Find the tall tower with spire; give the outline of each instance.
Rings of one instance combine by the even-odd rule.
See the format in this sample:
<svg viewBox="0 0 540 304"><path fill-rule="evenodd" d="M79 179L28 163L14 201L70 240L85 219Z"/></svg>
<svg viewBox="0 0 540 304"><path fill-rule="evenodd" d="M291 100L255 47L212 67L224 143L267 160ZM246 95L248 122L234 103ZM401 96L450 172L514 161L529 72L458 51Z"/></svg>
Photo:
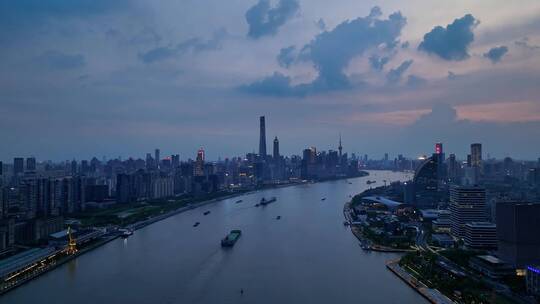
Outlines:
<svg viewBox="0 0 540 304"><path fill-rule="evenodd" d="M273 155L274 161L276 161L278 160L280 156L279 149L279 141L277 137L278 136L276 136L273 143Z"/></svg>
<svg viewBox="0 0 540 304"><path fill-rule="evenodd" d="M343 149L342 145L341 134L339 136L339 144L338 148L340 161L341 163L342 155L342 149Z"/></svg>

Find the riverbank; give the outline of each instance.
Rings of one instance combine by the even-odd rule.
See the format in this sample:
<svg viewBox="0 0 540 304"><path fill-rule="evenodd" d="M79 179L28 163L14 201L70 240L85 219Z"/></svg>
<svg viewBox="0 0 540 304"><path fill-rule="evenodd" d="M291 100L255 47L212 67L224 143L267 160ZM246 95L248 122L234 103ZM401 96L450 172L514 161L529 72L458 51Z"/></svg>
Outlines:
<svg viewBox="0 0 540 304"><path fill-rule="evenodd" d="M40 276L80 256L106 244L119 237L119 235L112 235L105 237L103 237L80 249L74 254L65 255L62 250L58 250L38 263L34 263L39 265L38 269L22 278L13 282L8 282L8 280L2 282L0 289L0 296L35 279ZM54 258L58 255L64 255L59 258Z"/></svg>
<svg viewBox="0 0 540 304"><path fill-rule="evenodd" d="M362 233L362 229L358 224L354 224L351 213L352 211L351 206L351 202L347 202L344 206L343 213L347 223L348 223L354 236L359 240L362 245L362 249L369 250L380 252L395 253L402 253L411 252L415 249L403 249L388 247L377 244L373 244L373 242Z"/></svg>
<svg viewBox="0 0 540 304"><path fill-rule="evenodd" d="M386 267L397 276L405 282L416 291L425 298L432 303L437 304L451 304L455 303L439 291L435 289L429 289L426 285L419 281L410 274L399 265L399 260L392 260L387 263Z"/></svg>

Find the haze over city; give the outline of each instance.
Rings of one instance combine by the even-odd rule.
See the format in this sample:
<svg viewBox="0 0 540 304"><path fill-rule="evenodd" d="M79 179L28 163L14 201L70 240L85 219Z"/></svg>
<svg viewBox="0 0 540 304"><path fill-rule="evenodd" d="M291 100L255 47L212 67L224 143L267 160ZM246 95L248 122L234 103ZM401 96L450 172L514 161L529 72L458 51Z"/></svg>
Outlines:
<svg viewBox="0 0 540 304"><path fill-rule="evenodd" d="M221 304L329 303L540 304L540 90L540 1L466 0L447 1L281 0L0 0L0 303L40 303Z"/></svg>
<svg viewBox="0 0 540 304"><path fill-rule="evenodd" d="M0 159L7 161L18 155L35 155L42 159L60 160L97 157L139 157L155 147L187 157L195 157L193 151L203 146L209 159L230 157L257 150L257 116L266 115L268 137L279 136L285 154L299 153L307 144L328 149L336 146L340 133L349 151L376 158L399 153L414 157L431 150L433 142L441 141L461 158L466 158L469 142L482 142L492 157L511 156L518 159L534 159L538 157L540 129L540 22L538 1L459 1L445 2L421 1L326 1L104 1L40 1L22 0L0 2L0 137L2 141Z"/></svg>

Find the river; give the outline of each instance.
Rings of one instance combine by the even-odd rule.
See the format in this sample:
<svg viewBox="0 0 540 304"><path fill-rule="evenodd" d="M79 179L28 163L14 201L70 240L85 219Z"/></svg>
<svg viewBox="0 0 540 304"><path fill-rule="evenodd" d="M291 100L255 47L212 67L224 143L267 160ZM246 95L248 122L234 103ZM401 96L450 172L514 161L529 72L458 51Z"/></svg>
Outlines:
<svg viewBox="0 0 540 304"><path fill-rule="evenodd" d="M130 238L116 240L79 257L0 297L0 303L137 303L396 303L427 303L421 296L385 268L385 262L398 256L386 253L364 252L348 228L343 225L343 206L350 196L366 190L366 179L375 180L379 186L386 181L407 180L411 175L387 171L371 171L370 176L358 178L266 190L218 202L179 214L136 231ZM242 229L243 235L232 249L225 250L220 247L220 240L232 229ZM262 198L277 197L277 201L264 207L253 207ZM206 211L212 211L207 216L202 215ZM197 220L201 225L192 227ZM236 203L240 198L244 202Z"/></svg>

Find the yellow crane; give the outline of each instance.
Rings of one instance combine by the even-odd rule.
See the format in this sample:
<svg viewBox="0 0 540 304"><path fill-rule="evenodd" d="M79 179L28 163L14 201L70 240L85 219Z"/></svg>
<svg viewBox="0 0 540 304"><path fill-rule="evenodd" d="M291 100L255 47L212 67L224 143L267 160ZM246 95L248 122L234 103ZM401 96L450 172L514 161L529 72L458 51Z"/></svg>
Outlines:
<svg viewBox="0 0 540 304"><path fill-rule="evenodd" d="M78 251L77 249L77 245L76 240L73 236L72 233L71 228L69 225L67 233L68 235L68 245L66 249L66 252L69 254L74 254Z"/></svg>

